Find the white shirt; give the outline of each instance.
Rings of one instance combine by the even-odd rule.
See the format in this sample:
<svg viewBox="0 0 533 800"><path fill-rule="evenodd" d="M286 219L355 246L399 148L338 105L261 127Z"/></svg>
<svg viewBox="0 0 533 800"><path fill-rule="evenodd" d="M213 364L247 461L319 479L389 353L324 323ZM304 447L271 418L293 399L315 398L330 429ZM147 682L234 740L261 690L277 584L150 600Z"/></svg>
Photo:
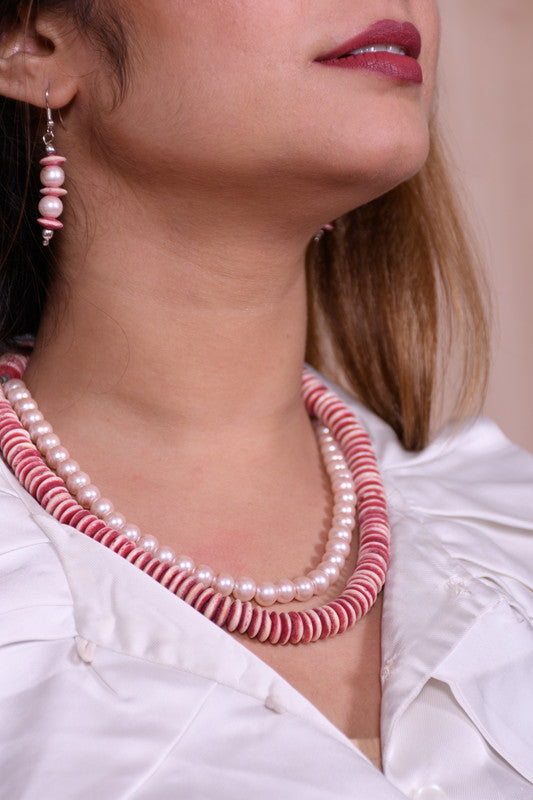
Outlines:
<svg viewBox="0 0 533 800"><path fill-rule="evenodd" d="M8 800L156 800L160 798L222 800L401 800L533 800L533 458L507 441L493 424L483 419L458 432L444 434L420 454L406 454L387 425L359 405L351 403L374 442L387 493L392 531L392 558L383 598L382 734L383 775L309 702L237 641L119 556L45 514L0 461L0 799Z"/></svg>

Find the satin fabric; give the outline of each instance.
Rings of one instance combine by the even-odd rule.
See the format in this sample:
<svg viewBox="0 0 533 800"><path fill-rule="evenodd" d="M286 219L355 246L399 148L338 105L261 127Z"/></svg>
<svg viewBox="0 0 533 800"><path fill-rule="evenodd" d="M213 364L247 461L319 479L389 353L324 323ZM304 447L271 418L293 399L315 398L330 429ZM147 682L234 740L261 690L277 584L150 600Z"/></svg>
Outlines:
<svg viewBox="0 0 533 800"><path fill-rule="evenodd" d="M446 432L420 454L406 454L388 427L364 408L349 401L374 442L387 493L392 530L392 558L384 594L382 648L382 775L333 725L287 683L237 641L118 556L46 515L0 461L0 797L12 800L154 800L159 798L216 799L395 800L533 800L533 457L513 446L490 421L478 420L458 431Z"/></svg>

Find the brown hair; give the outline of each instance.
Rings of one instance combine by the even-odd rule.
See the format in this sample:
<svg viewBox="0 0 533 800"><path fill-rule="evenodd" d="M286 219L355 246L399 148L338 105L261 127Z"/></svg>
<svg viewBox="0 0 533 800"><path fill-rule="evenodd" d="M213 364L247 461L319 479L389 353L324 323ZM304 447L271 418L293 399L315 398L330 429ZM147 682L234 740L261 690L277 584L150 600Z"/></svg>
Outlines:
<svg viewBox="0 0 533 800"><path fill-rule="evenodd" d="M486 382L488 359L488 326L475 259L449 180L439 138L433 125L431 150L427 163L418 175L376 200L341 217L335 224L334 230L309 246L307 257L309 307L308 362L343 382L362 402L391 425L406 448L417 450L428 442L435 399L451 353L458 376L456 413L462 414L478 405ZM26 196L38 195L32 163L40 118L19 104L6 100L0 108L0 173L0 346L12 347L17 336L36 332L50 281L53 258L38 247L33 222L26 210ZM126 35L118 17L110 18L97 0L0 0L0 36L41 9L69 13L76 25L98 43L113 66L120 93L126 89Z"/></svg>
<svg viewBox="0 0 533 800"><path fill-rule="evenodd" d="M378 199L347 214L337 221L334 229L308 250L308 287L310 314L307 359L319 369L329 373L333 354L334 376L391 426L407 449L420 450L428 441L437 391L442 391L445 380L454 376L456 401L452 413L459 418L479 408L486 388L489 350L488 297L470 235L447 170L442 144L433 124L429 158L420 173Z"/></svg>

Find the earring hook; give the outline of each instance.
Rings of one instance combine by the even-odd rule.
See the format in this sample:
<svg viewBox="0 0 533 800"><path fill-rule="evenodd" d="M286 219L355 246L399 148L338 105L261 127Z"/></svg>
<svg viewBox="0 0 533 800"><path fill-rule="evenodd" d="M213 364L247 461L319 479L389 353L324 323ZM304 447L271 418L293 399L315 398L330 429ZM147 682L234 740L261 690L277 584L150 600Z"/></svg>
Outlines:
<svg viewBox="0 0 533 800"><path fill-rule="evenodd" d="M53 113L49 103L50 86L49 84L45 92L46 109L47 115L47 126L46 131L43 137L43 142L45 146L46 150L49 155L55 154L56 151L54 145L55 134L54 129L55 124L53 118Z"/></svg>

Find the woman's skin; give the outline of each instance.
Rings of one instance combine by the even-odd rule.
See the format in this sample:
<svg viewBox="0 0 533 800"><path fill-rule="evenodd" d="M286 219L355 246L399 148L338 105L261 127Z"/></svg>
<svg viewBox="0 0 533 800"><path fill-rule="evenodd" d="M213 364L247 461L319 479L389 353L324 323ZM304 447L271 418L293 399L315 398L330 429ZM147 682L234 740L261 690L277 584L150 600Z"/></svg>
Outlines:
<svg viewBox="0 0 533 800"><path fill-rule="evenodd" d="M329 520L330 496L309 420L299 394L306 331L305 250L310 239L324 223L390 189L416 172L426 160L438 45L438 16L434 0L201 0L127 0L128 17L132 23L130 84L125 99L115 107L109 69L92 46L59 16L41 15L34 31L21 32L0 44L0 93L43 107L48 83L52 108L61 108L65 127L57 126L57 151L67 156L68 196L63 219L66 227L54 240L62 274L54 286L26 379L41 408L72 455L128 519L176 550L234 575L248 574L260 580L296 576L317 563ZM277 669L349 736L379 735L380 602L368 616L346 635L308 647L276 648L239 639ZM326 67L314 60L382 19L414 22L422 34L423 85L402 82L374 72Z"/></svg>

